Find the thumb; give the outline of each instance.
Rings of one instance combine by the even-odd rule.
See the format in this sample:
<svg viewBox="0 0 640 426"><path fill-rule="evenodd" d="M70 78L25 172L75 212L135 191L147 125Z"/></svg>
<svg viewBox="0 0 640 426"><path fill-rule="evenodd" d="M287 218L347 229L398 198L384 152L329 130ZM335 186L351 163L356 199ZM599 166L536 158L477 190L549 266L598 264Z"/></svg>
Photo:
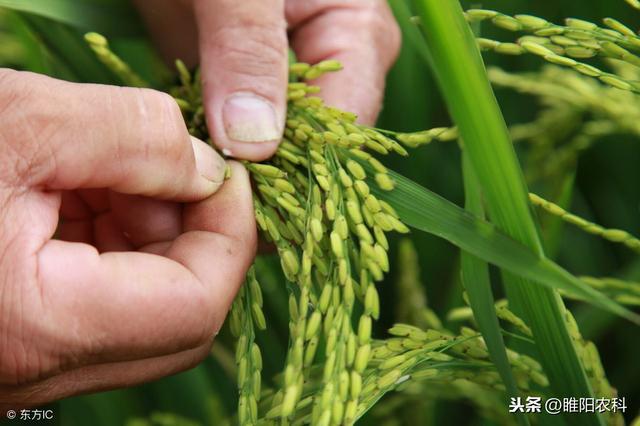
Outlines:
<svg viewBox="0 0 640 426"><path fill-rule="evenodd" d="M288 59L286 25L283 0L196 0L195 8L198 24L204 101L208 125L214 142L226 154L237 158L259 161L268 158L275 152L283 132L286 104L287 65Z"/></svg>

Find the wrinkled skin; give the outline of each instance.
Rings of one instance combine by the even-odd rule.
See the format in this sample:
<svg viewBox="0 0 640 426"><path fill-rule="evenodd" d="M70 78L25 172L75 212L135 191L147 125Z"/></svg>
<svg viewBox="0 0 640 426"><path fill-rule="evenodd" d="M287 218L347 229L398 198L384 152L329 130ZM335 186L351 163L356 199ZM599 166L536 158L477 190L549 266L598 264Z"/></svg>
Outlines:
<svg viewBox="0 0 640 426"><path fill-rule="evenodd" d="M246 171L238 163L232 163L232 178L223 185L225 161L202 141L190 138L176 103L167 95L154 91L68 83L29 73L0 70L0 297L0 408L6 409L43 403L73 394L136 384L190 368L206 357L255 252L256 234L249 181Z"/></svg>
<svg viewBox="0 0 640 426"><path fill-rule="evenodd" d="M193 367L206 357L255 253L256 235L248 176L240 164L231 162L232 178L223 184L224 160L203 142L189 136L176 103L167 95L150 90L68 83L29 73L0 69L0 412L41 404L75 394L135 385ZM165 57L202 65L205 106L209 128L217 146L231 157L254 160L267 159L277 148L285 118L288 45L294 49L301 61L341 60L345 71L317 79L327 103L358 113L360 123L373 124L379 111L386 73L398 53L400 38L397 26L384 0L135 0Z"/></svg>
<svg viewBox="0 0 640 426"><path fill-rule="evenodd" d="M209 129L217 146L232 156L258 161L269 157L277 150L278 139L269 136L282 133L285 116L288 57L287 48L291 46L300 61L314 63L327 59L338 59L344 66L344 70L324 76L313 82L321 87L322 96L328 104L358 114L360 124L373 124L380 110L386 74L396 57L400 46L400 31L385 0L134 0L166 60L171 62L177 58L184 60L190 65L201 63L204 87L204 102ZM246 121L256 121L256 114L243 114L236 109L225 115L226 101L237 93L249 94L266 102L276 118L270 120L276 131L263 127L263 132L241 141L233 130L246 126Z"/></svg>

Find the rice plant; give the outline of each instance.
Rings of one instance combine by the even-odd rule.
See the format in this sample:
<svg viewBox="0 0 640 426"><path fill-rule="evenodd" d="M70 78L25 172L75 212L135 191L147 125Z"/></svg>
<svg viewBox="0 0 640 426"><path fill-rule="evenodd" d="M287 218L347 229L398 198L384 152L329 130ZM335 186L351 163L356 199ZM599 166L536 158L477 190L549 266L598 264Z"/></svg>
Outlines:
<svg viewBox="0 0 640 426"><path fill-rule="evenodd" d="M633 29L610 17L600 25L571 17L561 24L530 15L512 15L486 9L462 9L457 0L395 0L391 3L413 54L430 65L452 121L424 129L382 129L358 124L356 115L325 104L313 80L327 72L340 72L341 64L330 59L316 64L291 62L286 126L279 149L270 161L244 163L254 183L254 211L261 234L277 253L258 257L232 307L225 329L215 342L208 368L180 386L164 388L169 400L182 389L204 409L196 416L168 403L155 403L142 409L123 409L123 419L130 425L232 424L249 425L449 424L450 420L433 414L445 410L459 420L448 401L464 402L481 424L529 424L622 425L635 417L633 395L619 392L595 340L577 324L587 323L584 312L625 328L637 334L640 289L637 257L640 241L631 229L577 214L572 203L576 171L582 155L607 138L624 134L636 144L640 131L636 103L640 88L640 38ZM109 35L124 11L85 21L45 3L30 9L0 1L0 5L21 13L10 15L31 39L6 33L0 24L0 37L13 38L0 53L0 62L76 80L156 88L169 92L181 108L190 134L211 142L205 121L199 70L190 70L177 58L174 75L160 65L151 79L98 32L84 33L88 25ZM460 161L456 173L464 208L403 176L406 169L389 164L415 164L423 151L454 150ZM441 238L460 250L453 258L451 286L457 293L446 303L432 303L434 286L424 266L425 255L415 247L421 231ZM566 245L574 241L624 252L625 269L601 268L573 273L561 265ZM492 89L509 90L538 100L539 107L528 121L507 124ZM564 407L561 416L544 415L544 402L554 398L622 401L630 407L588 411ZM528 54L547 64L532 71L516 72L485 66L480 51L517 58ZM514 402L531 398L542 400L542 411L520 410ZM501 41L484 35L489 26L520 37ZM39 63L28 52L29 43L43 47L48 56ZM104 395L100 407L117 407L116 400ZM83 399L65 403L82 407ZM640 10L640 3L629 0L629 5ZM125 26L136 27L133 17Z"/></svg>

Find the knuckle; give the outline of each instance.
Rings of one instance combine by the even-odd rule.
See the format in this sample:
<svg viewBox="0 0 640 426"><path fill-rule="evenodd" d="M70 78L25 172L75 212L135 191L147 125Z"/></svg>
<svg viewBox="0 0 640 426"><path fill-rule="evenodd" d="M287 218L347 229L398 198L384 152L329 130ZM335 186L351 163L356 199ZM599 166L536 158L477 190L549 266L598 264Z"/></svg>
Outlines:
<svg viewBox="0 0 640 426"><path fill-rule="evenodd" d="M246 17L230 25L222 25L211 39L212 46L217 55L216 64L234 73L245 75L249 77L261 77L268 76L282 78L284 68L287 61L287 41L285 23L266 23L250 17ZM242 43L237 42L242 39Z"/></svg>
<svg viewBox="0 0 640 426"><path fill-rule="evenodd" d="M188 147L187 129L179 106L169 94L149 89L134 89L139 99L139 115L142 119L142 127L146 143L139 146L146 158L155 155L165 159L180 163L187 159Z"/></svg>
<svg viewBox="0 0 640 426"><path fill-rule="evenodd" d="M40 148L43 144L42 140L57 132L58 124L56 120L51 120L48 108L34 111L33 106L41 102L37 92L39 85L28 73L4 69L0 69L0 182L12 185L22 185L33 179L38 173L41 166L49 160L38 154Z"/></svg>
<svg viewBox="0 0 640 426"><path fill-rule="evenodd" d="M159 91L148 89L140 89L153 99L162 110L164 115L163 118L167 118L175 123L182 123L183 117L180 109L177 103L173 97L167 93Z"/></svg>
<svg viewBox="0 0 640 426"><path fill-rule="evenodd" d="M391 11L386 1L373 1L366 4L360 11L360 25L367 30L375 45L381 61L387 69L395 60L400 50L402 37L400 28Z"/></svg>

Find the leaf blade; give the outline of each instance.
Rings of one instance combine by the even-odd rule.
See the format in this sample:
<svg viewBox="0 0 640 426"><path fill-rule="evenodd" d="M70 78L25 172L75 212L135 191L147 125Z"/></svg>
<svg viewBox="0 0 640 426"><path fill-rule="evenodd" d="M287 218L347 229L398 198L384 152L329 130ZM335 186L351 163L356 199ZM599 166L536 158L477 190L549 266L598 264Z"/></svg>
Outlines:
<svg viewBox="0 0 640 426"><path fill-rule="evenodd" d="M51 0L0 0L0 7L20 12L47 18L57 22L88 30L97 31L110 36L133 36L142 34L142 27L137 18L133 9L126 4L103 4L93 1Z"/></svg>
<svg viewBox="0 0 640 426"><path fill-rule="evenodd" d="M479 329L482 334L491 358L505 386L508 397L516 397L520 395L508 358L504 341L495 308L495 300L492 292L488 264L470 253L462 251L461 256L461 276L463 285L467 292L470 306ZM465 209L480 218L484 217L480 187L466 153L463 152L462 168L465 193ZM524 413L517 413L516 419L520 425L529 425L528 419Z"/></svg>
<svg viewBox="0 0 640 426"><path fill-rule="evenodd" d="M492 89L478 48L458 0L414 0L423 24L422 28L431 54L434 70L451 114L458 128L486 198L489 215L500 229L529 248L540 257L542 263L546 262L542 245L527 197L527 189L507 127ZM566 319L566 309L557 291L534 285L535 277L522 278L504 271L503 278L508 298L512 307L531 327L541 363L549 379L552 392L556 397L595 396L570 335ZM596 413L592 415L565 416L566 422L577 425L604 425L602 416ZM572 281L569 276L560 273L566 285ZM585 289L577 282L573 282L575 288ZM547 264L547 271L554 269Z"/></svg>
<svg viewBox="0 0 640 426"><path fill-rule="evenodd" d="M396 188L392 191L385 191L378 188L373 182L370 186L373 193L379 198L389 203L408 226L440 237L483 260L550 288L565 290L574 294L580 294L583 300L640 325L640 315L636 314L608 299L599 292L582 282L551 260L536 254L530 249L506 235L492 224L473 215L440 196L394 172L390 172L392 177L396 182Z"/></svg>

